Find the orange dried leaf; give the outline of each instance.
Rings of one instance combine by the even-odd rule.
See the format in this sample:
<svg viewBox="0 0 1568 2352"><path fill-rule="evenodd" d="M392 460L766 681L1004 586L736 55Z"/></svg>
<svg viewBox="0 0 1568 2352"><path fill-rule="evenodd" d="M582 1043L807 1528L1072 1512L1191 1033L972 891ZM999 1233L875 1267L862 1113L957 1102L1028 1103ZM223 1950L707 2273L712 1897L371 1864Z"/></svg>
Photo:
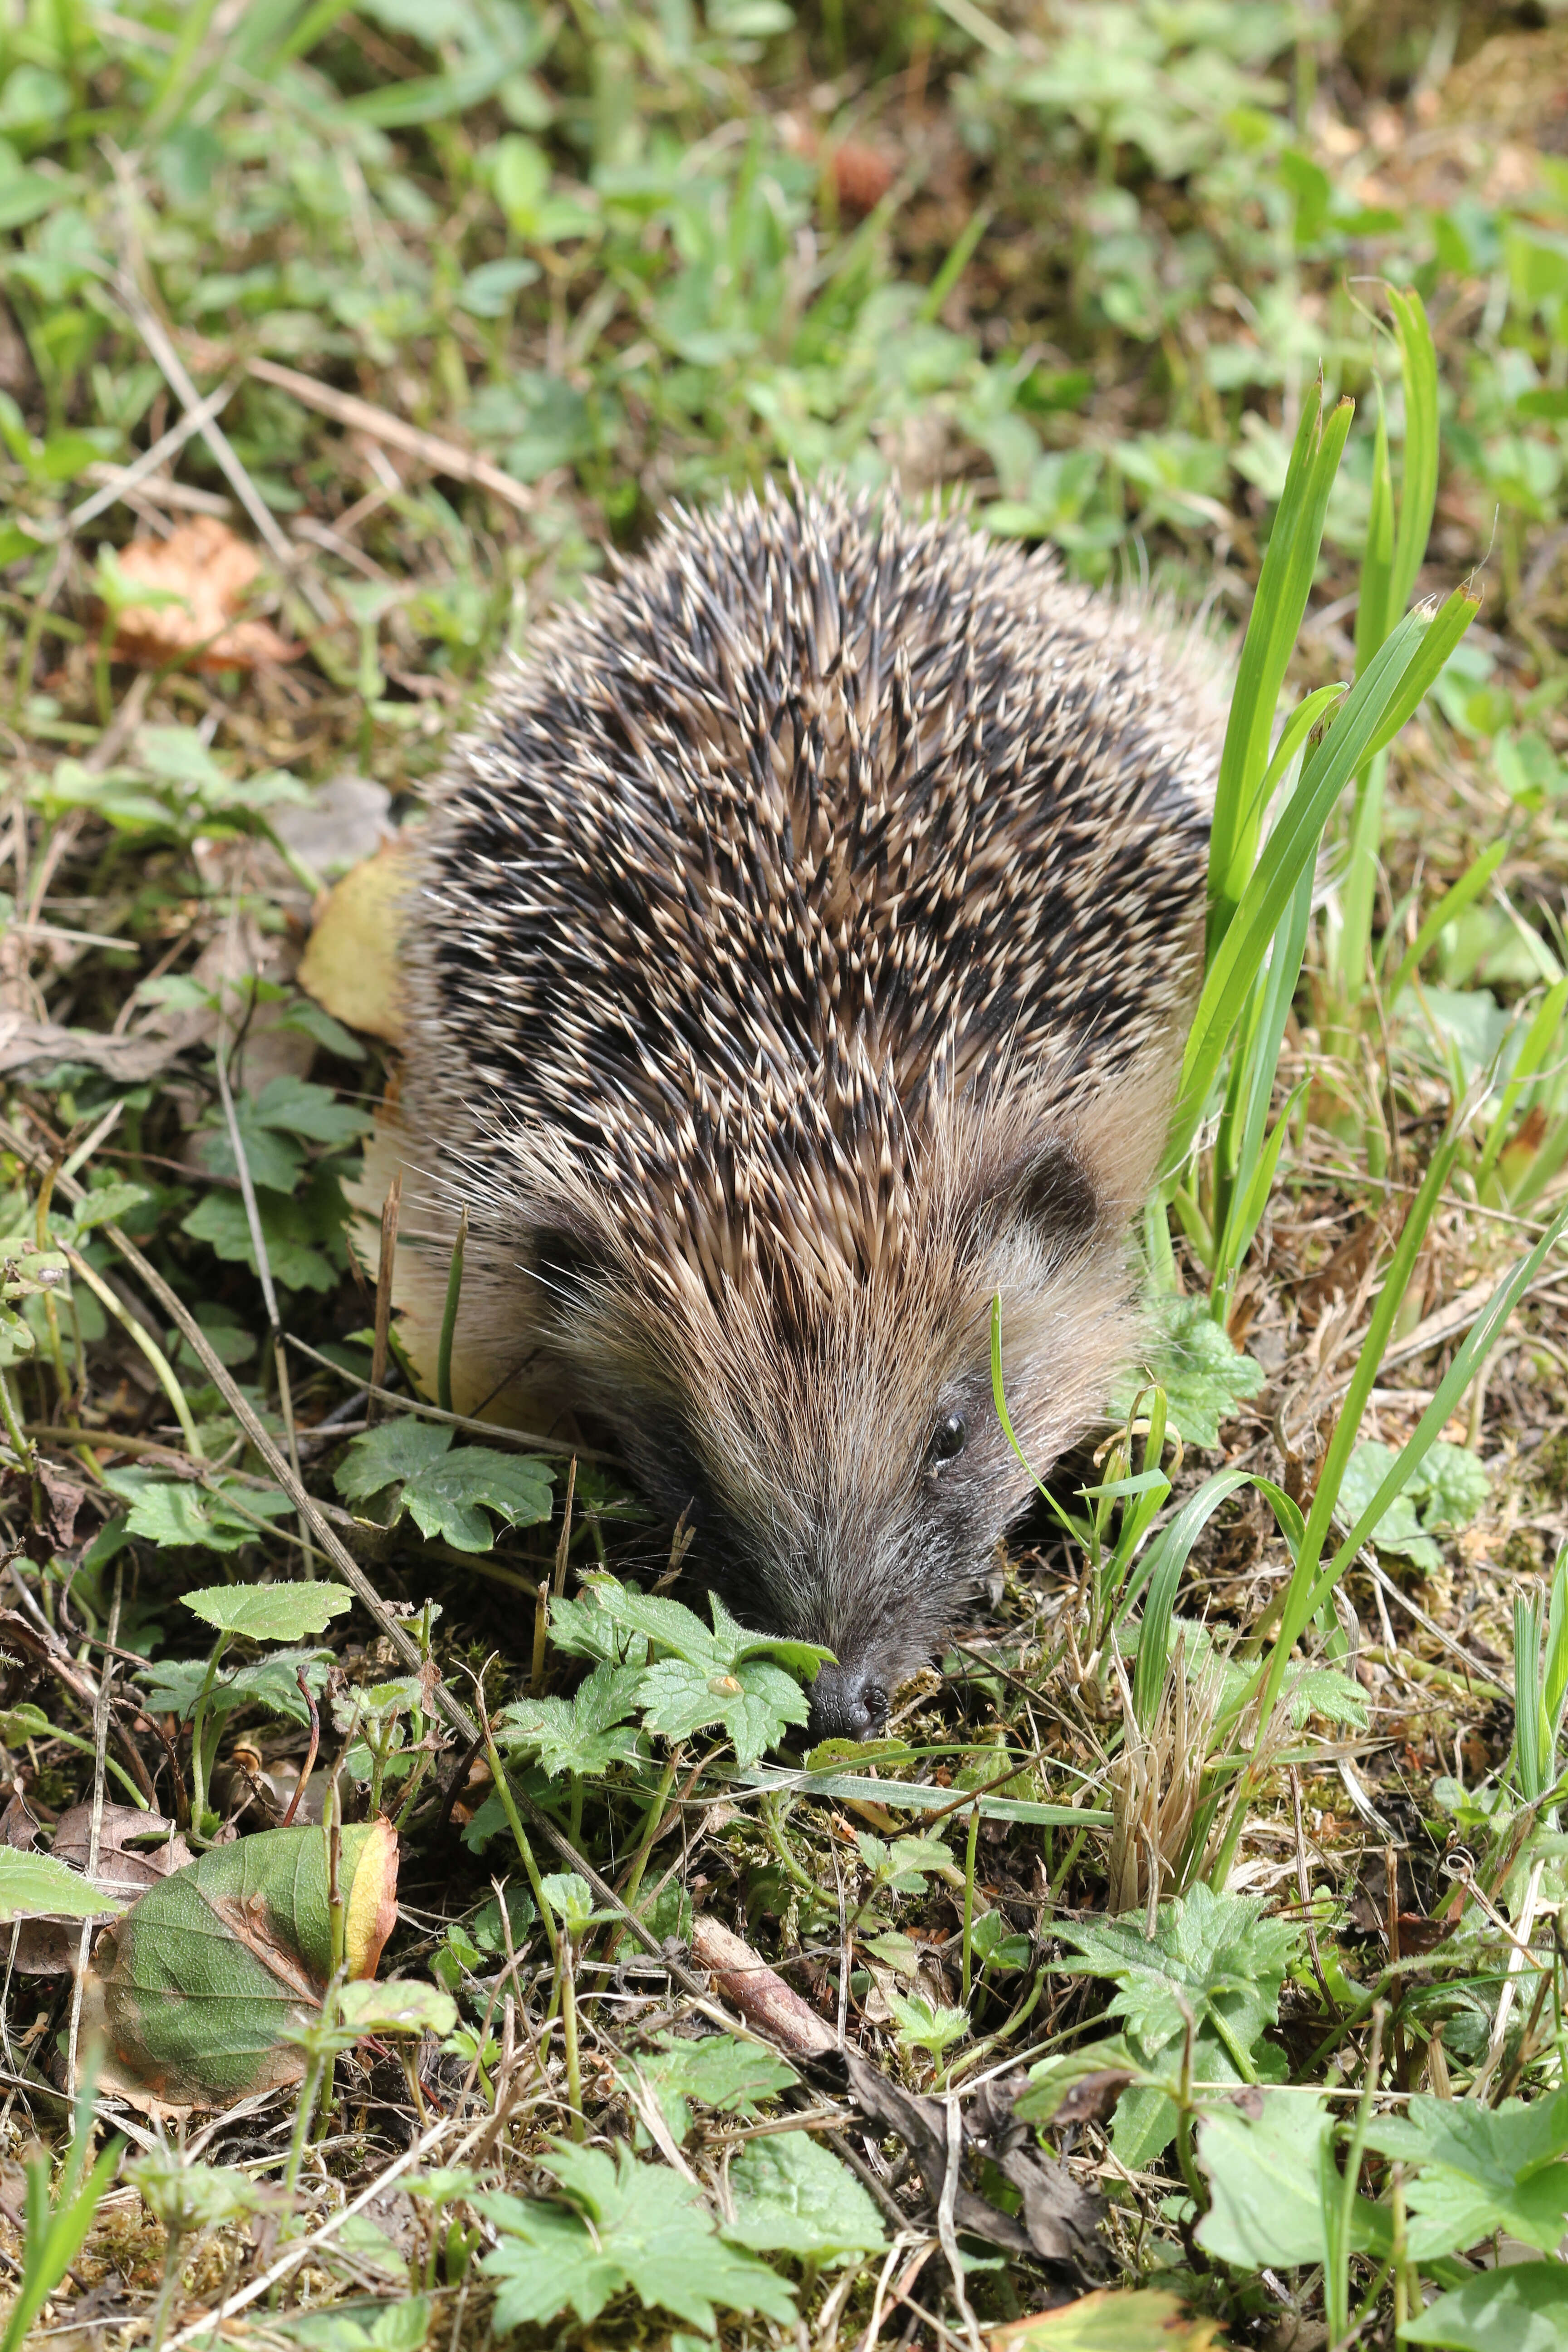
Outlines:
<svg viewBox="0 0 1568 2352"><path fill-rule="evenodd" d="M261 567L256 551L216 518L202 517L176 530L167 541L137 539L118 554L121 576L153 592L154 602L121 606L116 616L112 657L153 667L191 657L200 669L248 668L296 659L301 648L286 642L266 620L240 615Z"/></svg>

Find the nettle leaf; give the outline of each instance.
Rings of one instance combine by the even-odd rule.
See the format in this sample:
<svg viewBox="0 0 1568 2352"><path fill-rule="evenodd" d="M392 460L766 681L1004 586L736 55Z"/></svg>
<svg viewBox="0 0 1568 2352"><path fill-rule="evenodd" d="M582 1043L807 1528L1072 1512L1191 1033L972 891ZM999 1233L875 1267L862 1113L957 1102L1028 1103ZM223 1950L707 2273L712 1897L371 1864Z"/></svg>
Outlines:
<svg viewBox="0 0 1568 2352"><path fill-rule="evenodd" d="M1258 1393L1266 1380L1262 1366L1235 1347L1225 1328L1214 1320L1204 1299L1173 1297L1161 1304L1162 1323L1141 1369L1122 1379L1112 1396L1112 1411L1125 1416L1151 1375L1165 1390L1170 1422L1189 1446L1217 1447L1221 1423L1231 1418L1238 1402Z"/></svg>
<svg viewBox="0 0 1568 2352"><path fill-rule="evenodd" d="M508 1526L530 1526L549 1517L553 1472L542 1460L480 1446L454 1446L454 1429L408 1417L380 1425L353 1441L333 1481L346 1500L363 1500L398 1486L397 1515L408 1510L426 1538L440 1538L464 1551L483 1552L493 1547L495 1532L486 1511Z"/></svg>
<svg viewBox="0 0 1568 2352"><path fill-rule="evenodd" d="M1342 2183L1331 2146L1336 2120L1315 2093L1277 2090L1259 2095L1256 2116L1231 2105L1215 2110L1199 2128L1197 2158L1210 2182L1212 2207L1196 2226L1196 2238L1207 2252L1243 2270L1323 2262L1326 2254L1321 2183L1330 2179L1337 2195ZM1351 2242L1355 2251L1386 2253L1392 2234L1389 2211L1358 2194L1352 2213Z"/></svg>
<svg viewBox="0 0 1568 2352"><path fill-rule="evenodd" d="M565 1772L580 1777L596 1777L637 1752L637 1732L626 1721L634 1709L644 1677L641 1668L603 1664L596 1666L571 1699L546 1697L522 1699L505 1707L496 1721L498 1743L535 1756L550 1779Z"/></svg>
<svg viewBox="0 0 1568 2352"><path fill-rule="evenodd" d="M182 1604L212 1628L255 1641L299 1642L304 1636L321 1633L332 1619L344 1613L353 1606L353 1595L346 1587L328 1582L292 1582L254 1586L218 1586L182 1595Z"/></svg>
<svg viewBox="0 0 1568 2352"><path fill-rule="evenodd" d="M649 2089L676 2142L684 2141L691 2126L689 2102L749 2118L757 2112L759 2103L791 2086L798 2080L793 2069L769 2050L721 2032L685 2040L668 2031L658 2037L658 2048L632 2061Z"/></svg>
<svg viewBox="0 0 1568 2352"><path fill-rule="evenodd" d="M1568 2264L1545 2261L1506 2265L1487 2271L1441 2297L1402 2329L1401 2341L1451 2347L1451 2352L1562 2352L1563 2310L1568 2305Z"/></svg>
<svg viewBox="0 0 1568 2352"><path fill-rule="evenodd" d="M227 1553L262 1538L266 1530L255 1524L256 1519L269 1520L287 1516L293 1508L287 1496L273 1488L250 1487L219 1475L212 1485L171 1479L142 1466L105 1471L104 1485L132 1505L125 1521L129 1532L163 1547L195 1547Z"/></svg>
<svg viewBox="0 0 1568 2352"><path fill-rule="evenodd" d="M474 2199L502 2241L479 2266L500 2286L492 2324L498 2336L526 2324L547 2322L570 2306L581 2322L591 2322L616 2295L633 2293L645 2309L664 2311L711 2336L716 2330L716 2307L757 2313L787 2326L795 2319L794 2290L763 2263L722 2240L695 2186L665 2168L638 2163L624 2145L612 2156L599 2148L558 2147L545 2161L569 2203L525 2200L498 2191Z"/></svg>
<svg viewBox="0 0 1568 2352"><path fill-rule="evenodd" d="M736 2219L722 2227L726 2240L757 2252L786 2252L820 2263L847 2254L880 2252L886 2242L880 2217L870 2197L847 2167L803 2129L769 2136L751 2142L733 2161L728 2179Z"/></svg>
<svg viewBox="0 0 1568 2352"><path fill-rule="evenodd" d="M739 1625L716 1594L710 1596L712 1631L685 1605L625 1584L603 1573L584 1580L599 1603L621 1627L642 1635L690 1664L731 1668L753 1658L771 1657L810 1678L833 1654L821 1646L767 1634Z"/></svg>
<svg viewBox="0 0 1568 2352"><path fill-rule="evenodd" d="M553 1596L549 1603L549 1629L552 1644L565 1655L591 1658L611 1664L620 1663L625 1657L632 1639L591 1591L586 1597Z"/></svg>
<svg viewBox="0 0 1568 2352"><path fill-rule="evenodd" d="M1531 2102L1511 2098L1495 2110L1423 2095L1412 2098L1405 2116L1375 2116L1368 2129L1368 2145L1421 2170L1405 2189L1411 2258L1425 2261L1468 2249L1499 2231L1544 2252L1556 2250L1568 2224L1568 2089L1559 2089L1552 2096ZM1568 2310L1568 2275L1564 2274L1564 2308Z"/></svg>
<svg viewBox="0 0 1568 2352"><path fill-rule="evenodd" d="M1079 1958L1053 1963L1059 1971L1103 1978L1120 1987L1106 2014L1125 2021L1126 2039L1138 2064L1153 2073L1162 2071L1153 2062L1186 2032L1185 2008L1196 2020L1193 2071L1201 2081L1239 2083L1279 2078L1284 2054L1259 2045L1266 2028L1277 2021L1280 1990L1300 1939L1294 1925L1260 1916L1261 1898L1215 1893L1200 1884L1186 1895L1160 1906L1153 1940L1146 1939L1141 1916L1060 1927L1061 1940L1078 1948ZM1114 2137L1118 2155L1130 2165L1142 2166L1170 2143L1175 2126L1175 2107L1161 2092L1142 2088L1127 2091L1118 2105Z"/></svg>

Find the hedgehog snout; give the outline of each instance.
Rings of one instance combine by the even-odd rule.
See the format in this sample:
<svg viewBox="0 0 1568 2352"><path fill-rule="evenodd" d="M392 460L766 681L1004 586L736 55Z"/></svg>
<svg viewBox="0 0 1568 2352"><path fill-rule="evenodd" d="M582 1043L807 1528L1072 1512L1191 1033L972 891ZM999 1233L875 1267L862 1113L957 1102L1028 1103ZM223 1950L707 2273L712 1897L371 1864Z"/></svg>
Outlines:
<svg viewBox="0 0 1568 2352"><path fill-rule="evenodd" d="M807 1734L813 1744L832 1737L861 1741L877 1736L886 1725L889 1691L873 1662L848 1666L835 1663L822 1665L809 1691L811 1709Z"/></svg>

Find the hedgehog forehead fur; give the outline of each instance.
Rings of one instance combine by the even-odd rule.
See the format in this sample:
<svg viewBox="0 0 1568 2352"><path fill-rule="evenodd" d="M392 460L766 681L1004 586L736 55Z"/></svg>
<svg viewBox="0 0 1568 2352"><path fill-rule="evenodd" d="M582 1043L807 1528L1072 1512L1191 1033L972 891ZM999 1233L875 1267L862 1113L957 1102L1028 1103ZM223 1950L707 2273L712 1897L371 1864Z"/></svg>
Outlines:
<svg viewBox="0 0 1568 2352"><path fill-rule="evenodd" d="M651 552L540 631L531 660L504 676L440 796L409 907L405 1142L435 1278L459 1205L473 1234L458 1342L478 1396L509 1381L514 1404L585 1412L615 1428L640 1477L674 1510L685 1484L706 1508L714 1569L752 1618L824 1639L876 1681L919 1662L1024 1496L988 1394L989 1303L1002 1288L1013 1417L1044 1460L1084 1427L1132 1335L1123 1237L1158 1154L1176 1047L1194 985L1218 720L1208 664L1149 616L1066 583L1052 559L997 547L957 520L798 487L674 518ZM933 1465L928 1441L941 1416L963 1423L963 1453Z"/></svg>

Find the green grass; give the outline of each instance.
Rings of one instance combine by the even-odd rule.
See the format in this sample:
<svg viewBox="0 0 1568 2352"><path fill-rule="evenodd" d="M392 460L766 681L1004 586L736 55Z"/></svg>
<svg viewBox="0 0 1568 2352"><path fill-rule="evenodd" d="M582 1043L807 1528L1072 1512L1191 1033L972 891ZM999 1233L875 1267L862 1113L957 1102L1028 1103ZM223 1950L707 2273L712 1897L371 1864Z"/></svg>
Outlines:
<svg viewBox="0 0 1568 2352"><path fill-rule="evenodd" d="M188 2157L121 2105L140 2196L84 2222L85 2126L30 2168L8 2338L102 2280L159 2341L228 2296L287 2343L481 2345L497 2310L519 2340L764 2343L798 2312L824 2347L964 2336L1041 2305L1051 2277L1019 2251L956 2282L940 2253L898 2303L878 2231L938 2226L946 2110L924 2109L938 2171L885 2161L916 2127L828 2074L782 2097L778 2058L702 2025L734 2011L679 1953L725 1922L891 2082L932 2095L1027 2068L1024 2109L1110 2200L1102 2243L1117 2293L1173 2294L1247 2344L1293 2307L1339 2342L1470 2337L1562 2293L1558 2192L1568 2151L1562 1937L1568 1335L1558 1294L1567 1154L1567 174L1529 110L1561 81L1565 36L1471 5L1435 31L1426 11L1073 5L882 7L259 0L241 8L29 0L0 29L0 424L5 1010L46 1026L30 1062L8 1061L0 1141L2 1517L19 1591L0 1667L5 1764L47 1832L97 1787L206 1843L279 1816L309 1749L350 1819L377 1795L402 1832L402 1913L384 1966L420 1983L434 2038L363 2042L336 1977L300 2037L310 2080ZM805 1659L650 1593L668 1548L605 1464L536 1465L498 1433L363 1401L372 1370L407 1370L345 1243L346 1202L391 1057L314 1004L294 976L321 887L408 816L498 660L682 501L794 466L965 499L995 534L1054 543L1075 577L1198 613L1237 674L1210 854L1205 965L1162 1186L1142 1228L1152 1307L1150 1367L1014 1540L996 1600L896 1708L887 1744L785 1774L766 1742L800 1713ZM120 616L179 621L126 550L204 517L258 551L247 614L288 642L285 666L224 664L223 615L132 649ZM91 2033L17 1945L0 2144L60 2137L47 2055ZM253 1589L311 1574L362 1599L308 1649ZM400 2242L329 2219L384 2171L413 2197ZM1084 2076L1126 2076L1114 2115L1049 2124ZM364 780L334 836L300 823L343 776ZM1484 2182L1444 2137L1454 2112L1487 2140ZM458 1244L437 1375L449 1408ZM128 488L115 474L169 436L167 463ZM992 1359L1005 1409L1005 1301Z"/></svg>

